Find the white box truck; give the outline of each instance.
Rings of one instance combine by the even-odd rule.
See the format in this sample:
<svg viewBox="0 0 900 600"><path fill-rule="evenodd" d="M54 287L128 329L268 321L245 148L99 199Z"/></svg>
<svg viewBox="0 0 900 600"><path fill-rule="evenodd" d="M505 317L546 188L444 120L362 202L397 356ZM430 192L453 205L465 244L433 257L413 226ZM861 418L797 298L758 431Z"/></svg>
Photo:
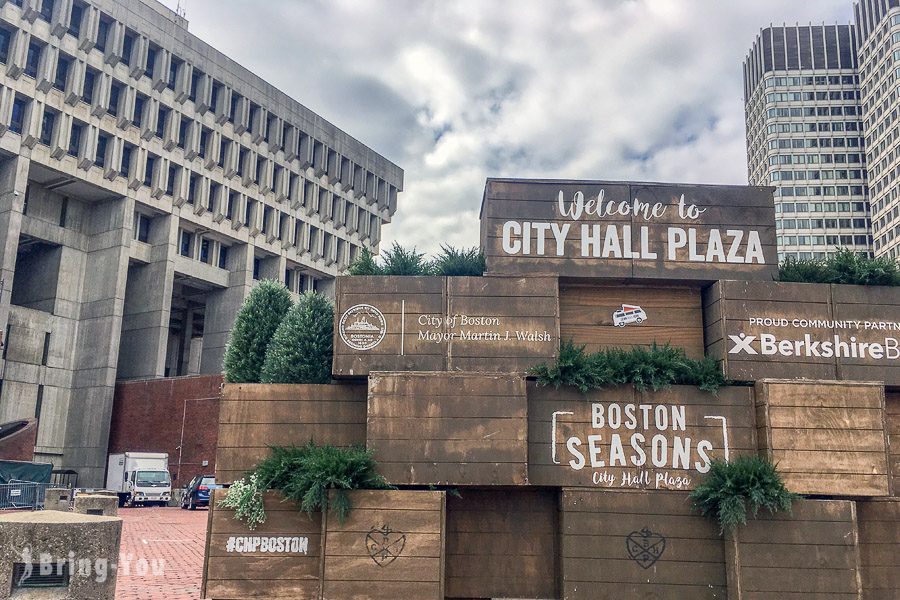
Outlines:
<svg viewBox="0 0 900 600"><path fill-rule="evenodd" d="M133 452L109 455L106 487L118 494L120 507L126 504L135 505L148 505L157 504L161 506L167 505L171 497L171 479L168 469L168 453Z"/></svg>

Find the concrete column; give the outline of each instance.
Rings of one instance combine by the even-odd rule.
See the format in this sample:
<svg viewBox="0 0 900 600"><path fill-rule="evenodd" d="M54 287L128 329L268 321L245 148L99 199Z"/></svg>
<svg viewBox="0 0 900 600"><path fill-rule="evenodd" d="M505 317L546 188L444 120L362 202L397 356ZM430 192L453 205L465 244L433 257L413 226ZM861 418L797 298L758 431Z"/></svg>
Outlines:
<svg viewBox="0 0 900 600"><path fill-rule="evenodd" d="M0 281L2 281L2 292L0 292L0 332L5 333L9 317L11 295L13 287L16 260L23 215L24 197L30 161L20 156L0 162ZM8 342L4 339L4 344Z"/></svg>
<svg viewBox="0 0 900 600"><path fill-rule="evenodd" d="M163 215L153 219L150 230L151 263L131 266L128 270L117 372L118 379L151 378L164 376L174 278L174 257L177 252L178 217L174 215Z"/></svg>
<svg viewBox="0 0 900 600"><path fill-rule="evenodd" d="M98 486L103 484L119 347L132 228L134 201L129 198L118 198L94 204L84 225L88 240L84 260L83 282L80 297L81 303L77 337L73 354L75 370L67 426L63 466L79 472L79 485Z"/></svg>
<svg viewBox="0 0 900 600"><path fill-rule="evenodd" d="M229 284L227 288L210 292L207 296L205 314L202 352L201 357L200 372L206 374L222 372L222 363L229 335L236 315L253 285L253 264L254 252L252 244L232 245L228 253L227 267L229 271Z"/></svg>

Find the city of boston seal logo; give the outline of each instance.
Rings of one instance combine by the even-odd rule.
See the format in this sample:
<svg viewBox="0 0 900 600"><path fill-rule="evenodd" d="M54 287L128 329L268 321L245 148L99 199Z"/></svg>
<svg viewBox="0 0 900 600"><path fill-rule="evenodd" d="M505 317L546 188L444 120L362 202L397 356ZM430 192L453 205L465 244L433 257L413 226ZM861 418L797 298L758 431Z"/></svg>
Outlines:
<svg viewBox="0 0 900 600"><path fill-rule="evenodd" d="M341 338L347 346L356 350L364 351L376 347L384 338L386 331L386 321L382 312L375 307L367 304L358 304L345 311L340 319L339 330Z"/></svg>

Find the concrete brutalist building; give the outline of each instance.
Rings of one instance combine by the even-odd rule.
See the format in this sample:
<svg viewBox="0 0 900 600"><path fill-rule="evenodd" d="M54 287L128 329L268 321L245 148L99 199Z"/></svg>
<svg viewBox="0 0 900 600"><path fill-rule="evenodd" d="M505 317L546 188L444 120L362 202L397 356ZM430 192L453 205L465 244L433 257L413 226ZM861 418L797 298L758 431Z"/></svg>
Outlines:
<svg viewBox="0 0 900 600"><path fill-rule="evenodd" d="M255 280L275 277L296 293L310 289L330 292L333 278L364 248L377 249L381 226L393 216L404 175L400 168L189 33L186 20L154 0L96 0L8 0L0 3L0 331L3 335L0 422L33 417L40 419L34 458L79 472L79 486L102 485L115 380L220 372L228 332L236 312Z"/></svg>

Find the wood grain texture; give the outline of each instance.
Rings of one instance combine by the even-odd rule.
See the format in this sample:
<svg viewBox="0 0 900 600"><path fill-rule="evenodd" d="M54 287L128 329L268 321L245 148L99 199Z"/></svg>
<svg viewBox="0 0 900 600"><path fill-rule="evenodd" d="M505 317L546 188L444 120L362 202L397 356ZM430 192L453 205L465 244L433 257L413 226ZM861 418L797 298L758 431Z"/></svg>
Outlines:
<svg viewBox="0 0 900 600"><path fill-rule="evenodd" d="M886 392L885 401L885 411L886 429L888 437L890 473L894 496L900 496L900 392Z"/></svg>
<svg viewBox="0 0 900 600"><path fill-rule="evenodd" d="M650 492L570 489L563 488L560 508L561 530L561 561L562 597L566 600L608 598L724 598L726 581L724 545L715 524L692 511L687 493L658 491ZM655 562L645 568L629 554L627 539L638 535L645 529L665 539L665 547Z"/></svg>
<svg viewBox="0 0 900 600"><path fill-rule="evenodd" d="M258 462L269 455L269 448L274 445L302 445L312 440L317 443L344 446L365 445L367 386L363 383L344 382L324 385L264 384L226 384L223 388L220 412L216 472L217 481L226 484L240 478Z"/></svg>
<svg viewBox="0 0 900 600"><path fill-rule="evenodd" d="M482 371L521 372L556 355L559 344L558 287L556 277L366 277L355 276L337 278L333 375L343 377L364 376L372 371ZM385 326L384 339L374 347L362 350L349 346L342 333L341 324L346 311L361 304L373 306L383 314Z"/></svg>
<svg viewBox="0 0 900 600"><path fill-rule="evenodd" d="M398 490L360 490L347 493L354 508L342 524L333 513L328 513L323 520L324 555L322 600L366 600L374 598L414 598L442 600L444 596L445 535L446 503L445 492ZM388 547L388 554L382 555L376 551L383 547Z"/></svg>
<svg viewBox="0 0 900 600"><path fill-rule="evenodd" d="M367 447L372 449L380 470L391 483L399 485L521 485L527 483L527 404L524 378L518 375L437 373L374 373L370 374L366 439Z"/></svg>
<svg viewBox="0 0 900 600"><path fill-rule="evenodd" d="M863 598L867 600L891 600L900 597L900 568L898 568L898 557L900 557L900 498L874 499L857 502Z"/></svg>
<svg viewBox="0 0 900 600"><path fill-rule="evenodd" d="M528 444L529 482L536 485L655 489L693 489L702 473L696 465L706 462L698 449L701 441L709 443L708 458L724 457L725 446L724 419L730 456L757 453L752 387L724 387L715 395L687 386L678 386L656 392L636 392L631 386L597 391L582 394L574 389L543 387L528 383ZM687 448L687 469L681 453L676 460L676 443ZM592 435L597 458L603 465L591 466L591 442ZM613 440L620 440L625 455L614 455ZM674 423L674 413L684 417L684 423ZM605 419L601 422L595 420L598 409ZM640 454L636 448L640 448L646 460L640 465ZM618 421L610 420L611 416L622 415Z"/></svg>
<svg viewBox="0 0 900 600"><path fill-rule="evenodd" d="M704 336L701 292L700 287L623 285L597 282L589 283L561 282L559 297L561 338L585 346L592 352L612 347L627 348L638 346L648 346L655 342L660 345L668 344L684 349L688 356L698 359L704 356ZM634 323L621 327L614 326L612 315L622 304L637 305L643 308L647 314L647 320L639 324Z"/></svg>
<svg viewBox="0 0 900 600"><path fill-rule="evenodd" d="M520 487L492 490L463 489L459 496L447 495L447 546L446 597L451 598L554 598L558 590L558 491L553 489L528 489Z"/></svg>
<svg viewBox="0 0 900 600"><path fill-rule="evenodd" d="M204 597L220 600L255 598L319 600L320 596L320 576L322 521L320 513L309 515L302 512L292 503L284 502L282 496L274 492L265 493L263 500L268 519L254 530L250 530L244 523L234 518L234 511L218 507L218 503L225 497L226 489L213 490L213 497L210 503L205 566L203 577ZM309 540L305 552L247 552L227 551L228 539L236 536L245 537L300 537Z"/></svg>
<svg viewBox="0 0 900 600"><path fill-rule="evenodd" d="M721 363L728 377L740 381L754 381L767 378L880 381L890 386L900 385L900 297L895 288L865 286L766 282L720 281L705 290L703 298L706 353ZM754 353L740 347L734 336L749 336L754 339L749 344ZM761 342L762 336L771 336L768 350L764 352ZM776 319L778 324L762 323L750 319Z"/></svg>
<svg viewBox="0 0 900 600"><path fill-rule="evenodd" d="M779 513L773 516L766 512L760 512L756 519L750 519L747 524L726 535L728 600L744 600L760 598L829 598L855 600L860 598L860 565L856 508L856 502L841 500L796 500L791 513Z"/></svg>
<svg viewBox="0 0 900 600"><path fill-rule="evenodd" d="M760 450L772 461L776 463L787 487L796 493L840 496L884 496L890 494L891 482L886 424L884 387L879 383L824 381L763 380L756 383L756 401L759 420Z"/></svg>
<svg viewBox="0 0 900 600"><path fill-rule="evenodd" d="M712 186L591 181L487 179L481 213L481 247L485 250L488 272L500 274L556 274L563 277L631 278L712 281L737 274L749 280L771 281L777 270L773 203L770 188L739 186ZM676 250L673 257L668 256L669 227L696 230L697 250L705 255L711 229L719 229L724 237L727 230L756 231L762 245L764 264L754 263L697 262L690 257L686 246ZM649 204L660 203L666 207L665 212L656 218L613 215L609 216L583 215L577 221L561 214L556 206L560 191L569 203L579 191L595 201L602 190L604 207L610 202L617 206L621 203L629 204L635 199ZM508 253L503 247L503 227L508 220L521 224L544 223L569 228L563 244L558 246L552 231L532 229L527 236L520 232L514 238L523 245ZM595 257L591 248L584 252L582 228L588 228L588 236L595 226L600 229L598 251L602 248L608 225L617 228L619 251ZM686 204L694 204L703 211L696 219L680 218L677 204L683 193ZM646 227L646 242L641 242L641 229ZM653 258L643 253L644 248L657 254ZM629 244L627 231L627 227L632 233ZM633 249L635 257L625 255Z"/></svg>

